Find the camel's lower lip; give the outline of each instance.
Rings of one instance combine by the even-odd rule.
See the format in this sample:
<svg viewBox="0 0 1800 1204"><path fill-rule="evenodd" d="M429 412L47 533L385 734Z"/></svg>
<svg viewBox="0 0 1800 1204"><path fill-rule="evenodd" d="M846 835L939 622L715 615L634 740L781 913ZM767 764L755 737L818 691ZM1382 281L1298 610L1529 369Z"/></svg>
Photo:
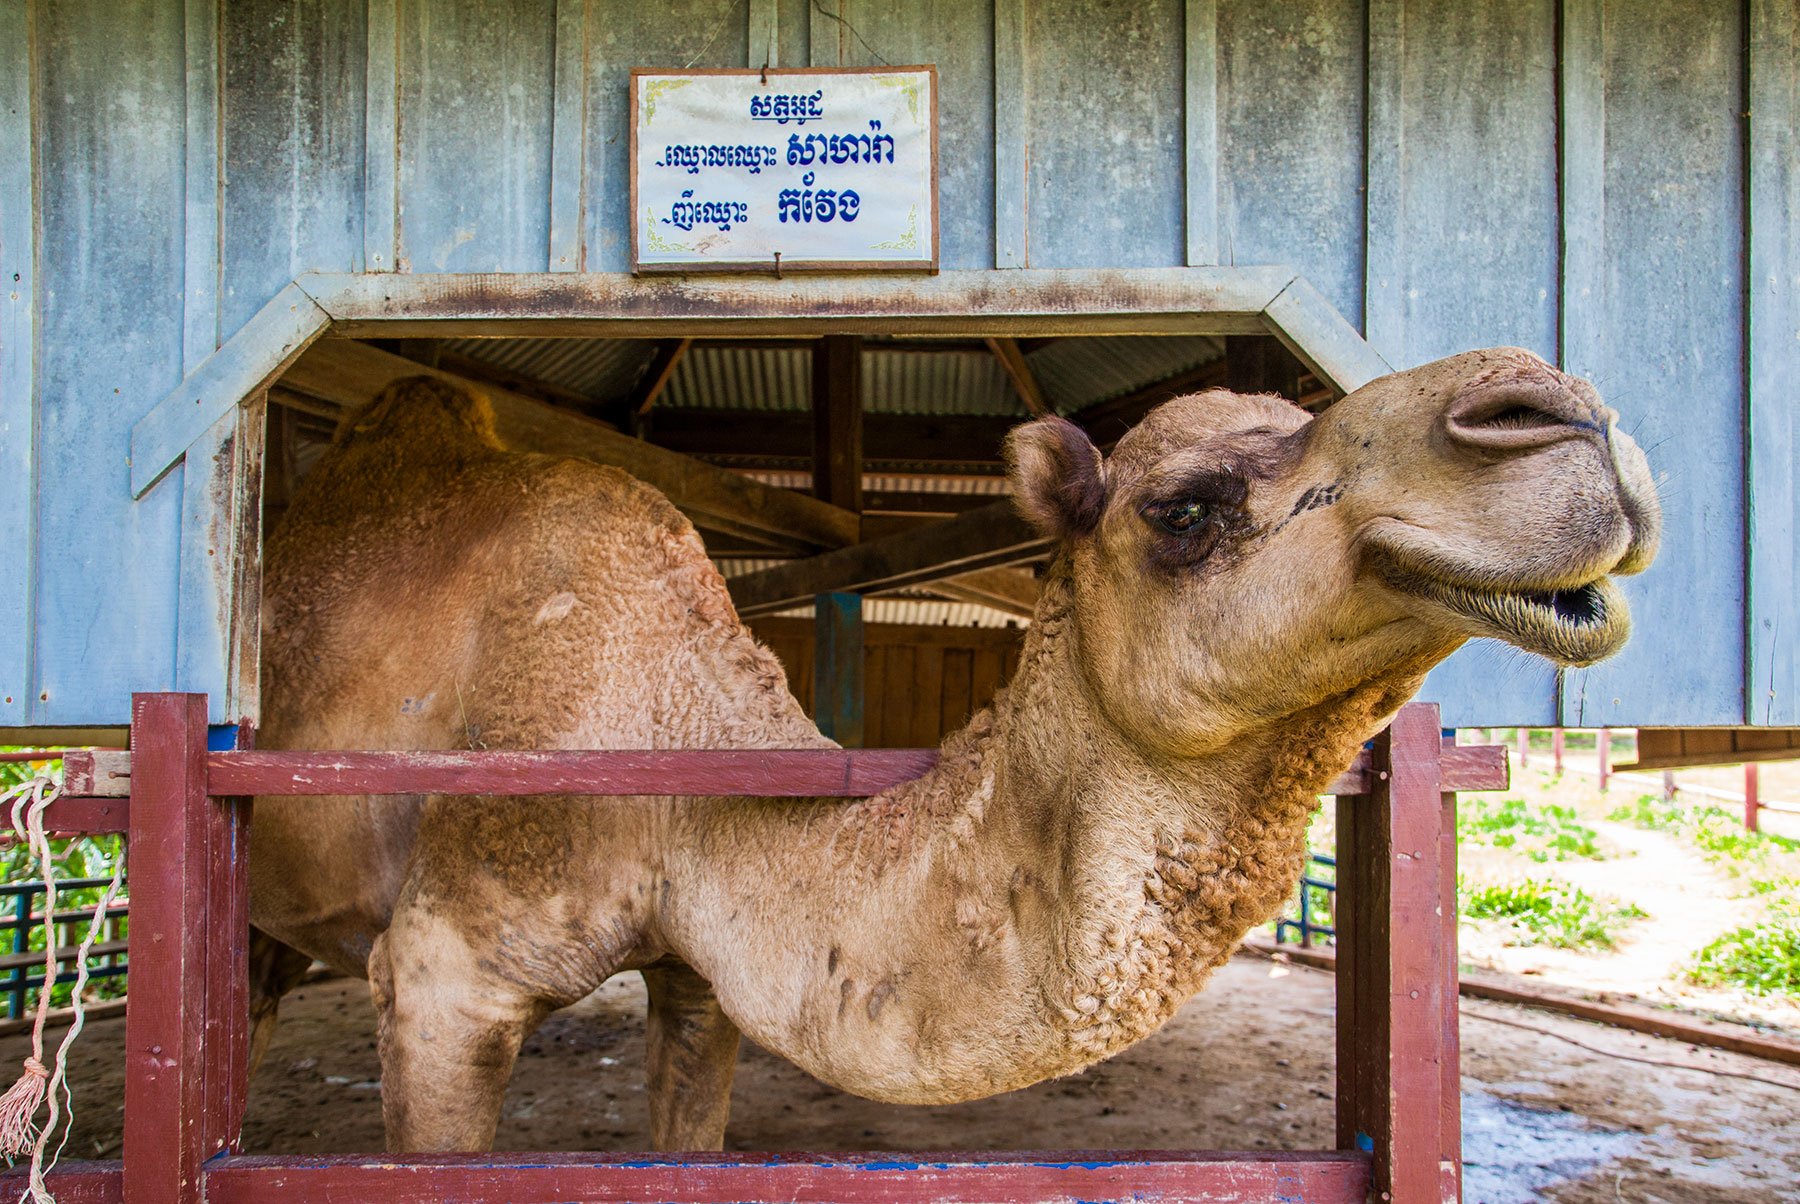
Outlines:
<svg viewBox="0 0 1800 1204"><path fill-rule="evenodd" d="M1619 651L1630 634L1629 611L1622 594L1609 577L1569 588L1511 591L1463 586L1415 573L1391 576L1390 583L1410 594L1427 599L1475 624L1474 634L1496 637L1567 666L1590 665Z"/></svg>

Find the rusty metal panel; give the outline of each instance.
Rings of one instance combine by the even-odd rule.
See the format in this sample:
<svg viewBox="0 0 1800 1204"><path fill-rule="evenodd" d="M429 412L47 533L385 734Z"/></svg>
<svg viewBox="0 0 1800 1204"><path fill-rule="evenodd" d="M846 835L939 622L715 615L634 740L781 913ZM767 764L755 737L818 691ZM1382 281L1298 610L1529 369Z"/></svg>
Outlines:
<svg viewBox="0 0 1800 1204"><path fill-rule="evenodd" d="M1258 0L1219 0L1217 7L1218 252L1221 263L1289 263L1323 293L1354 327L1362 325L1364 185L1363 140L1365 72L1363 5L1357 0L1300 0L1274 5Z"/></svg>
<svg viewBox="0 0 1800 1204"><path fill-rule="evenodd" d="M1800 724L1800 560L1795 532L1800 531L1800 402L1796 401L1795 382L1800 380L1800 180L1800 4L1792 0L1754 0L1749 6L1750 161L1749 166L1749 347L1747 465L1750 506L1747 721L1759 724Z"/></svg>
<svg viewBox="0 0 1800 1204"><path fill-rule="evenodd" d="M398 43L398 265L401 271L543 271L549 260L556 10L553 0L413 0L399 6Z"/></svg>
<svg viewBox="0 0 1800 1204"><path fill-rule="evenodd" d="M842 65L929 64L937 65L939 130L938 151L940 223L940 265L946 269L991 267L994 263L994 139L993 0L924 0L914 4L856 4L846 9L856 32L843 41Z"/></svg>
<svg viewBox="0 0 1800 1204"><path fill-rule="evenodd" d="M223 210L221 329L229 336L300 273L317 270L352 270L359 267L363 248L366 50L365 5L359 0L242 0L232 4L222 28L225 180Z"/></svg>
<svg viewBox="0 0 1800 1204"><path fill-rule="evenodd" d="M34 546L34 680L28 688L26 724L76 724L123 719L132 691L166 685L173 675L182 487L178 470L138 503L129 498L128 448L132 425L182 377L186 109L184 19L180 5L93 0L35 7L39 87L40 247L37 510Z"/></svg>
<svg viewBox="0 0 1800 1204"><path fill-rule="evenodd" d="M1372 109L1368 139L1382 142L1399 172L1390 213L1369 213L1371 232L1379 222L1393 229L1397 261L1382 266L1393 287L1369 295L1387 309L1377 347L1399 369L1475 347L1516 344L1556 360L1560 212L1557 187L1556 5L1550 0L1461 2L1457 0L1409 0L1401 17L1395 64L1386 65L1399 90L1396 123L1377 123ZM1486 715L1509 714L1544 723L1554 712L1557 678L1548 661L1520 659L1505 648L1477 643L1433 673L1424 696L1444 699L1449 723L1480 724ZM1370 329L1377 330L1378 314L1369 314Z"/></svg>
<svg viewBox="0 0 1800 1204"><path fill-rule="evenodd" d="M1740 7L1697 0L1612 0L1606 8L1605 357L1598 384L1649 453L1664 488L1664 540L1654 568L1626 583L1637 634L1620 656L1590 670L1570 673L1564 687L1564 721L1584 726L1705 724L1742 723L1745 716L1745 376L1744 32ZM1791 380L1784 391L1790 411L1794 404Z"/></svg>
<svg viewBox="0 0 1800 1204"><path fill-rule="evenodd" d="M20 725L27 711L34 511L37 287L33 84L35 75L29 5L0 4L0 279L7 283L0 291L0 531L11 567L0 579L0 725Z"/></svg>
<svg viewBox="0 0 1800 1204"><path fill-rule="evenodd" d="M633 67L672 68L740 68L749 60L747 15L741 7L720 5L716 0L659 0L654 5L628 0L588 0L587 125L585 176L585 268L589 271L618 272L628 268L628 80ZM784 42L779 53L792 65L804 65L805 59L792 56Z"/></svg>
<svg viewBox="0 0 1800 1204"><path fill-rule="evenodd" d="M1186 264L1184 127L1184 7L1181 0L1038 0L1025 10L1025 79L1027 267L1161 267Z"/></svg>

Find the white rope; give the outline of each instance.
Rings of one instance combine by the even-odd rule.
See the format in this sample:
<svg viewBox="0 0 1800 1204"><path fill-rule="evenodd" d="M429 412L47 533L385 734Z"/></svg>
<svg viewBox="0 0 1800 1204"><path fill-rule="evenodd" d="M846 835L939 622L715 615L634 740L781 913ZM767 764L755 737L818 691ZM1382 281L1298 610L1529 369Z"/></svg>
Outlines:
<svg viewBox="0 0 1800 1204"><path fill-rule="evenodd" d="M52 1069L43 1065L43 1038L58 967L55 868L42 814L61 791L50 776L42 774L5 792L14 831L30 849L45 883L45 969L32 1032L32 1053L26 1058L22 1078L0 1100L0 1150L9 1161L31 1149L30 1173L20 1202L29 1198L35 1204L56 1204L44 1181L58 1161L73 1129L73 1105L66 1075L69 1048L85 1026L84 994L89 977L88 958L122 882L123 853L115 859L111 881L99 898L77 952L75 981L71 1001L72 1021L56 1051ZM47 1102L47 1117L41 1129L34 1124L38 1107Z"/></svg>

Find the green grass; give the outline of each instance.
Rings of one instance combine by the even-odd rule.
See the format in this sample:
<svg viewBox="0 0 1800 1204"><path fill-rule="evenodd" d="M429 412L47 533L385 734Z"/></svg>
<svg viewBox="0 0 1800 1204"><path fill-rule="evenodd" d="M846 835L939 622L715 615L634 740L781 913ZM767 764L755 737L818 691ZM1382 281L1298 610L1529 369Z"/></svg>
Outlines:
<svg viewBox="0 0 1800 1204"><path fill-rule="evenodd" d="M1596 830L1579 822L1575 808L1549 803L1533 805L1517 797L1496 799L1471 794L1459 803L1457 811L1457 833L1459 842L1513 850L1536 862L1599 858L1604 855Z"/></svg>
<svg viewBox="0 0 1800 1204"><path fill-rule="evenodd" d="M1759 994L1781 994L1800 997L1800 920L1790 918L1755 926L1744 926L1722 935L1700 951L1690 972L1690 978L1698 984L1711 986L1730 985Z"/></svg>
<svg viewBox="0 0 1800 1204"><path fill-rule="evenodd" d="M1464 918L1502 920L1512 925L1513 937L1508 943L1574 949L1611 949L1621 929L1647 914L1635 906L1610 899L1598 899L1575 887L1550 881L1527 879L1518 882L1477 885L1459 881L1459 905Z"/></svg>

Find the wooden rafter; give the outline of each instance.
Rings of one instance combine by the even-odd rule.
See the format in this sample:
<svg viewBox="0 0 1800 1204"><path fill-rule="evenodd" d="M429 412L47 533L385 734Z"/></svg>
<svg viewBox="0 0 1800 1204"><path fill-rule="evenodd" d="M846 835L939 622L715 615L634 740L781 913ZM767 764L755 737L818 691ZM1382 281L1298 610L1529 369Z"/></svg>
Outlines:
<svg viewBox="0 0 1800 1204"><path fill-rule="evenodd" d="M861 528L855 513L790 490L764 485L747 477L632 438L601 423L496 386L482 385L479 390L493 403L498 431L506 445L522 450L577 456L620 467L660 490L699 526L789 547L839 547L857 540ZM359 342L332 339L319 342L297 361L281 380L281 387L345 406L362 404L395 379L424 373L462 384L470 383L453 373L430 369Z"/></svg>
<svg viewBox="0 0 1800 1204"><path fill-rule="evenodd" d="M640 417L647 415L672 378L677 367L695 341L691 337L659 341L655 352L643 375L634 389L629 403L631 412Z"/></svg>
<svg viewBox="0 0 1800 1204"><path fill-rule="evenodd" d="M1008 499L929 525L734 578L728 584L741 615L767 614L804 603L819 593L844 592L868 593L936 582L980 570L1016 564L1040 557L1051 545L1019 515Z"/></svg>
<svg viewBox="0 0 1800 1204"><path fill-rule="evenodd" d="M954 601L978 604L1021 617L1030 617L1034 614L1038 595L1038 581L1028 570L1013 568L994 568L965 574L934 583L930 587L933 592Z"/></svg>
<svg viewBox="0 0 1800 1204"><path fill-rule="evenodd" d="M986 345L1002 367L1027 410L1035 417L1043 417L1050 412L1041 389L1017 340L1012 338L986 338Z"/></svg>

